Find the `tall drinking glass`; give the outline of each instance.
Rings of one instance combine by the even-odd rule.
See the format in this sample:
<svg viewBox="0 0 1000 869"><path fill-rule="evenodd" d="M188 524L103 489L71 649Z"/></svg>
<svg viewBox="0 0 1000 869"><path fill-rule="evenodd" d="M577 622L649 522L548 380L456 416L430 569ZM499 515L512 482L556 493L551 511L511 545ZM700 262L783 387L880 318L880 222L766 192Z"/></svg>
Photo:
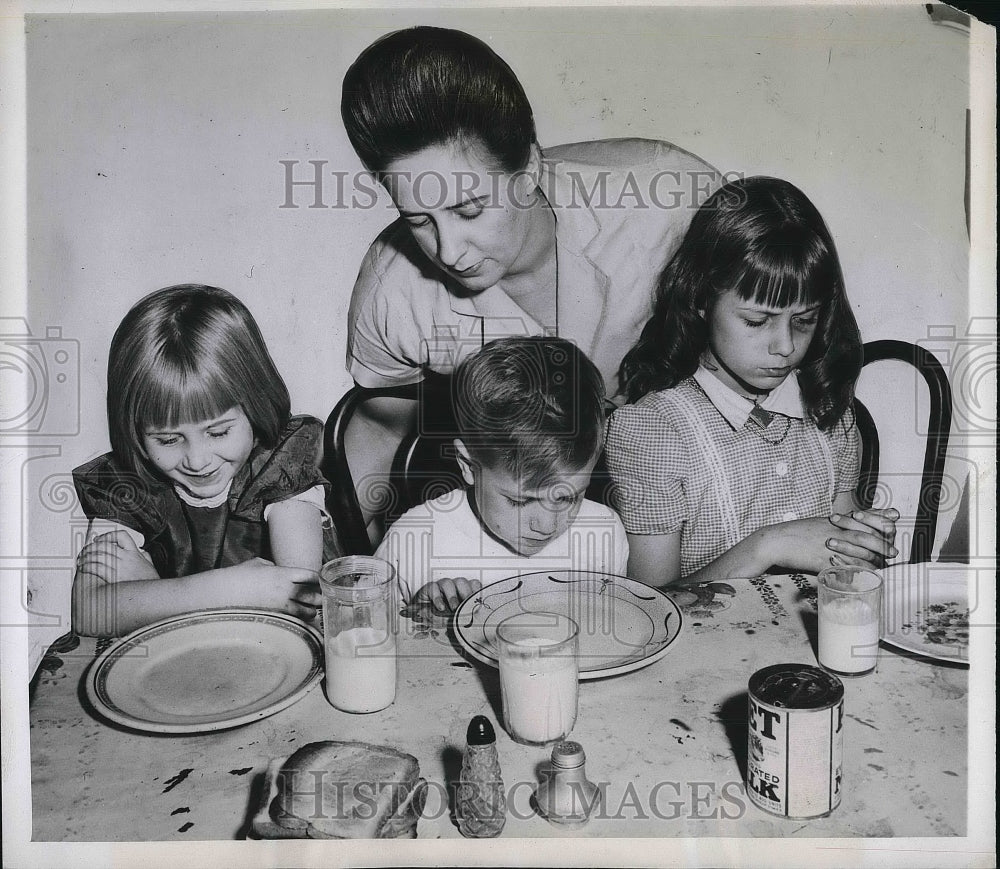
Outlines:
<svg viewBox="0 0 1000 869"><path fill-rule="evenodd" d="M504 724L505 729L516 742L533 745L542 745L563 739L572 731L577 715L578 691L578 624L566 615L544 612L524 612L505 619L497 627L497 641Z"/></svg>
<svg viewBox="0 0 1000 869"><path fill-rule="evenodd" d="M320 572L320 582L323 598L323 620L326 670L325 689L327 699L335 708L352 713L368 713L384 709L394 701L396 690L396 640L394 630L395 572L389 563L370 556L348 556L325 563Z"/></svg>
<svg viewBox="0 0 1000 869"><path fill-rule="evenodd" d="M859 567L842 566L824 570L818 576L819 663L826 669L839 675L858 676L873 672L877 663L881 607L882 577L875 572Z"/></svg>

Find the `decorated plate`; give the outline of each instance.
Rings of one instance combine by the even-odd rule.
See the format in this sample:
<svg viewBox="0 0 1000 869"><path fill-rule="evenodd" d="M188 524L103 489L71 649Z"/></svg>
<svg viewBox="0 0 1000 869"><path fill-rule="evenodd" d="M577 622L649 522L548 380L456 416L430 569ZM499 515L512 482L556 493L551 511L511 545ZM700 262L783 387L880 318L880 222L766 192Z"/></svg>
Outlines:
<svg viewBox="0 0 1000 869"><path fill-rule="evenodd" d="M455 633L460 643L475 659L497 667L496 627L505 618L523 612L552 612L568 615L579 625L579 667L581 680L601 678L637 670L660 659L679 636L682 624L681 610L666 594L637 581L614 575L577 571L553 571L529 574L502 580L487 586L461 604L454 616Z"/></svg>
<svg viewBox="0 0 1000 869"><path fill-rule="evenodd" d="M168 618L137 630L112 645L91 665L86 684L87 695L99 712L112 721L134 729L160 733L196 733L230 728L266 717L294 703L317 684L323 673L323 642L318 632L294 617L271 611L247 609L205 611Z"/></svg>
<svg viewBox="0 0 1000 869"><path fill-rule="evenodd" d="M891 646L938 660L968 663L969 609L969 566L964 564L920 563L895 565L881 571L883 579L883 611L881 639Z"/></svg>

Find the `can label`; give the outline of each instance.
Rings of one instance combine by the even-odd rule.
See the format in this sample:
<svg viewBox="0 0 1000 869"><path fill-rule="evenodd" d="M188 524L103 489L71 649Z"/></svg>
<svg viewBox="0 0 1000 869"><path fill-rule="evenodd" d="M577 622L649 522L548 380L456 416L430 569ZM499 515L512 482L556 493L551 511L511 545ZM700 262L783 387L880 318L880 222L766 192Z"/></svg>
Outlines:
<svg viewBox="0 0 1000 869"><path fill-rule="evenodd" d="M766 811L789 818L810 818L828 814L839 805L841 798L843 735L843 684L834 676L810 665L784 664L765 668L754 674L749 683L749 727L746 789L751 802Z"/></svg>

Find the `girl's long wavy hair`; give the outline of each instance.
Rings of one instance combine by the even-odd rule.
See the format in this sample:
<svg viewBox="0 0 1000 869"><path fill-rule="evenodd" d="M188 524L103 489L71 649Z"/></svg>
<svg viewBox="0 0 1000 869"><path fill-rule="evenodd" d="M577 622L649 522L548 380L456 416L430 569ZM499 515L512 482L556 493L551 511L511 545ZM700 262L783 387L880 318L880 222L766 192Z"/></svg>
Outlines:
<svg viewBox="0 0 1000 869"><path fill-rule="evenodd" d="M817 209L799 189L786 181L760 176L730 182L715 192L696 213L686 236L659 278L653 315L646 324L637 343L624 358L619 370L621 391L630 403L653 391L672 387L694 373L710 339L706 316L720 295L734 289L740 299L776 309L798 304L820 304L817 329L797 373L806 411L821 429L829 429L849 411L862 362L861 337L845 291L842 272L832 237Z"/></svg>

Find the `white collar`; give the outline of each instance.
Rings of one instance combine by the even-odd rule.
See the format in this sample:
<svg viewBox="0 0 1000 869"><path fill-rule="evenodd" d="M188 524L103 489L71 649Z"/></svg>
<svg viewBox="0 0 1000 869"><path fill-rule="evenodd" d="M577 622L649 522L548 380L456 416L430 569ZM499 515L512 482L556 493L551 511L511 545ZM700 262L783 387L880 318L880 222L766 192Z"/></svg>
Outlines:
<svg viewBox="0 0 1000 869"><path fill-rule="evenodd" d="M206 498L201 498L192 494L180 486L174 484L174 490L178 497L185 503L190 506L200 508L212 508L220 506L227 501L232 484L231 479L224 490L217 495Z"/></svg>
<svg viewBox="0 0 1000 869"><path fill-rule="evenodd" d="M742 429L754 408L758 406L767 411L802 420L805 416L800 387L797 378L797 372L793 372L765 397L758 405L736 392L724 383L709 369L700 364L693 376L711 402L733 428L737 430Z"/></svg>

